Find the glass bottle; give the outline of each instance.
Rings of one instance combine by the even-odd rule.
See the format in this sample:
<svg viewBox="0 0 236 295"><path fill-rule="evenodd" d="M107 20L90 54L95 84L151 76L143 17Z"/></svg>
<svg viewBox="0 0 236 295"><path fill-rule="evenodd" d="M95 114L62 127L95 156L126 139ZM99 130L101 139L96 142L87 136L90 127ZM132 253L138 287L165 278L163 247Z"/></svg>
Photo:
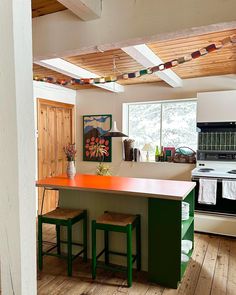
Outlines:
<svg viewBox="0 0 236 295"><path fill-rule="evenodd" d="M160 147L156 146L155 155L155 162L158 162L159 160L160 155L159 148Z"/></svg>
<svg viewBox="0 0 236 295"><path fill-rule="evenodd" d="M160 157L159 157L161 162L165 161L164 160L164 150L163 146L161 146Z"/></svg>

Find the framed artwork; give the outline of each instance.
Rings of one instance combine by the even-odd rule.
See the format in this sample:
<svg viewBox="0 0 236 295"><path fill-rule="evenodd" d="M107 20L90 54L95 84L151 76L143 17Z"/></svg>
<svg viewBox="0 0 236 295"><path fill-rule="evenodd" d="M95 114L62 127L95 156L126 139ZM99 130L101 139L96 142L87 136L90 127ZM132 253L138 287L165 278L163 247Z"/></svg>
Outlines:
<svg viewBox="0 0 236 295"><path fill-rule="evenodd" d="M109 131L112 125L112 115L108 114L103 115L84 115L83 118L83 161L104 162L112 162L112 138L106 137L108 138L103 138L102 135Z"/></svg>

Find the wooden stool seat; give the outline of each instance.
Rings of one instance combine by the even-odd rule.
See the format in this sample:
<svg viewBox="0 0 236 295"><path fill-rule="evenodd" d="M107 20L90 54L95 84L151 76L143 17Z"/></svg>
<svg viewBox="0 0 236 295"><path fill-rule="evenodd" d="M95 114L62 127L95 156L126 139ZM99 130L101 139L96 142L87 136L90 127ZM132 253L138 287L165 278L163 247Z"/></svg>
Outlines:
<svg viewBox="0 0 236 295"><path fill-rule="evenodd" d="M137 215L126 214L122 213L110 212L105 212L105 213L97 218L96 222L102 224L107 224L121 226L126 226L129 224L133 224L133 223L137 217Z"/></svg>
<svg viewBox="0 0 236 295"><path fill-rule="evenodd" d="M43 217L50 218L54 218L64 220L72 219L78 216L82 213L83 213L83 210L77 209L69 209L57 207L56 209L43 215Z"/></svg>

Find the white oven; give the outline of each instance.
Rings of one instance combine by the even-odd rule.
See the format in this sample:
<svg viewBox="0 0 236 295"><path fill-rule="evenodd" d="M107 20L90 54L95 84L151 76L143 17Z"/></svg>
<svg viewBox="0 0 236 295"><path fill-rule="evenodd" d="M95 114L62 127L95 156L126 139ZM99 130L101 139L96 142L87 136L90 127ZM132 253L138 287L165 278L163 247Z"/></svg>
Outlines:
<svg viewBox="0 0 236 295"><path fill-rule="evenodd" d="M225 235L236 236L236 200L233 200L222 198L222 181L226 180L229 181L236 181L236 151L198 151L197 159L197 167L192 172L192 181L196 181L195 210L195 230L199 231ZM217 181L216 200L216 204L212 205L199 203L198 199L199 187L199 181L201 178L206 179L214 179Z"/></svg>
<svg viewBox="0 0 236 295"><path fill-rule="evenodd" d="M228 172L231 170L236 170L236 114L235 110L236 106L236 90L225 91L198 93L197 98L197 113L198 143L197 166L192 172L192 179L197 182L197 191L198 189L199 178L215 178L217 181L217 194L216 205L199 204L197 201L198 197L198 191L196 194L196 211L195 228L199 231L234 236L236 236L236 218L235 214L236 206L236 201L230 200L222 199L222 181L227 179L230 181L236 181L236 175ZM203 170L199 171L200 168L209 168L214 169L207 172Z"/></svg>

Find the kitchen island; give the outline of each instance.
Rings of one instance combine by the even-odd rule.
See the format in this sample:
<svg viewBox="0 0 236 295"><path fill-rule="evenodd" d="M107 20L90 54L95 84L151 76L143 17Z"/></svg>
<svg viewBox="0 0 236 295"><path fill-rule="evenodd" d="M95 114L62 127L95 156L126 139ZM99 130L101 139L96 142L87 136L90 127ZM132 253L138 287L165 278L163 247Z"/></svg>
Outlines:
<svg viewBox="0 0 236 295"><path fill-rule="evenodd" d="M64 175L44 179L37 182L37 187L54 188L59 189L60 199L60 207L71 208L80 208L87 209L90 222L100 215L106 210L114 211L124 213L141 214L141 218L142 260L142 269L147 270L150 281L169 287L176 288L181 280L188 263L181 263L181 243L182 239L194 240L194 182L167 180L136 178L132 178L113 176L101 176L77 174L74 179L69 179ZM111 246L116 250L121 250L120 247L125 245L125 241L123 236L113 236ZM188 202L190 206L190 216L188 220L182 221L181 215L182 201ZM102 246L102 236L99 236L98 242L98 246ZM188 255L191 256L192 250ZM113 262L120 263L114 260Z"/></svg>

